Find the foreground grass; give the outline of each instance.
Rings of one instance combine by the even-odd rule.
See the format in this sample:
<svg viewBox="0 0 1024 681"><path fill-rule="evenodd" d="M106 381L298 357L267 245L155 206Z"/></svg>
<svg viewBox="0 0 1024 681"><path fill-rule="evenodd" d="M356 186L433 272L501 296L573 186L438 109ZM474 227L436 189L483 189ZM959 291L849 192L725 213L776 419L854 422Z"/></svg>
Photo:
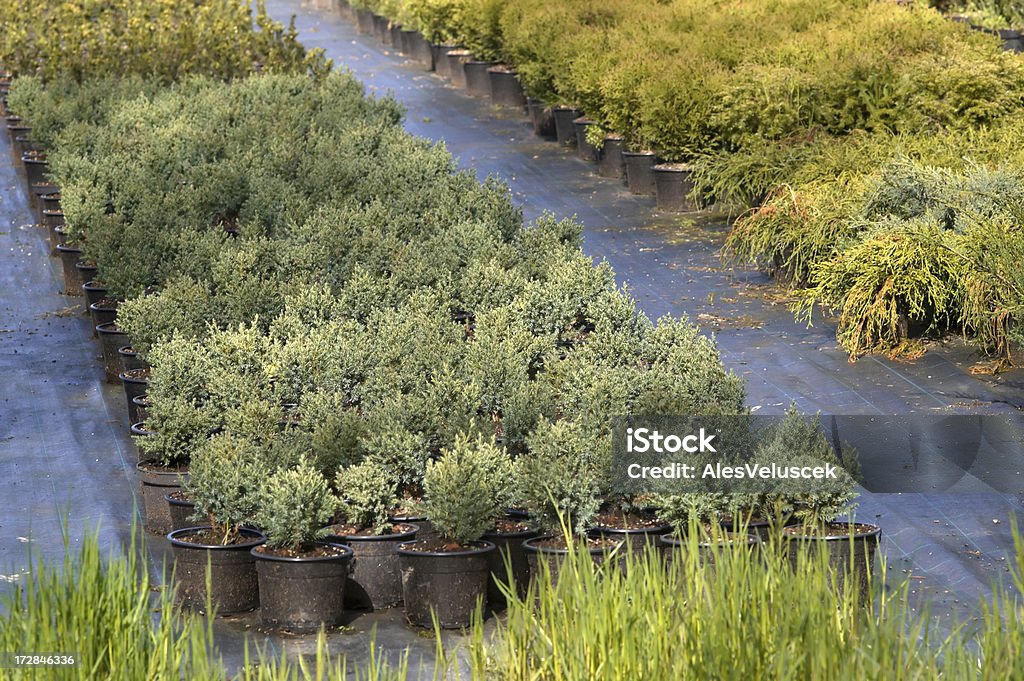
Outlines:
<svg viewBox="0 0 1024 681"><path fill-rule="evenodd" d="M76 652L79 664L70 668L30 669L0 668L0 678L107 679L368 679L445 678L453 676L510 681L580 681L592 679L781 679L1024 679L1024 608L1019 597L1024 587L1024 544L1018 539L1012 589L997 588L991 600L981 603L981 619L973 628L957 627L949 634L933 631L928 614L911 612L905 587L877 594L869 602L854 588L840 588L841 577L819 557L805 556L794 566L778 545L754 551L739 546L714 553L713 561L699 560L696 546L666 569L656 553L628 560L624 572L616 561L597 568L588 555L574 555L562 567L555 585L546 570L523 598L511 595L507 615L487 634L479 617L464 644L463 663L439 650L439 668L410 671L406 662L389 668L376 651L366 667L355 670L341 657L332 657L322 636L315 655L294 661L253 648L247 664L232 677L220 661L209 620L172 611L173 593L151 588L141 547L135 542L123 552L103 559L95 535L86 538L77 552L67 551L63 565L32 564L30 575L0 605L0 652Z"/></svg>

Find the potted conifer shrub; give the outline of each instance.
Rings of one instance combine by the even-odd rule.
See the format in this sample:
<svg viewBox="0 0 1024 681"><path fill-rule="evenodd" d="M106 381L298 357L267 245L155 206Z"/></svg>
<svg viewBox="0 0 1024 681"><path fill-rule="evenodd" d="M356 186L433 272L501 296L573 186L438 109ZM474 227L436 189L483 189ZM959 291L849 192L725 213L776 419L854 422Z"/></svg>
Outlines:
<svg viewBox="0 0 1024 681"><path fill-rule="evenodd" d="M258 495L268 467L261 452L252 443L228 434L211 437L192 457L190 474L183 489L195 505L195 519L203 524L170 532L167 537L172 546L175 563L174 577L179 601L184 607L204 611L208 603L224 614L251 610L259 605L258 581L252 549L264 542L264 534L244 525L251 522L258 507Z"/></svg>
<svg viewBox="0 0 1024 681"><path fill-rule="evenodd" d="M522 501L531 518L542 534L524 542L531 575L537 575L541 560L548 563L553 582L557 581L558 566L572 551L587 550L595 560L600 561L619 546L619 541L605 537L587 536L600 507L601 473L597 470L601 465L595 438L587 434L580 424L563 420L553 424L541 422L528 439L529 453L517 459L516 472Z"/></svg>
<svg viewBox="0 0 1024 681"><path fill-rule="evenodd" d="M684 494L660 495L657 502L659 516L671 525L673 532L661 535L659 539L669 561L677 559L677 554L695 547L702 562L712 566L723 548L737 544L754 546L760 543L759 537L745 532L731 532L722 527L721 520L728 512L732 503L729 495L719 492L693 492Z"/></svg>
<svg viewBox="0 0 1024 681"><path fill-rule="evenodd" d="M343 543L353 550L354 568L346 588L346 607L364 610L373 610L396 606L402 603L402 587L396 550L399 543L413 539L419 528L414 524L392 522L390 514L396 503L395 483L383 468L371 460L340 468L335 479L335 488L339 496L339 521L328 527L328 541Z"/></svg>
<svg viewBox="0 0 1024 681"><path fill-rule="evenodd" d="M415 625L432 628L434 620L443 628L468 627L475 610L485 602L490 570L487 555L495 551L494 543L480 539L505 510L501 490L509 477L510 461L502 451L480 439L471 442L464 434L436 461L428 462L423 483L426 496L421 505L437 534L435 538L406 542L399 546L406 617Z"/></svg>
<svg viewBox="0 0 1024 681"><path fill-rule="evenodd" d="M265 479L260 488L255 520L266 536L267 542L250 550L256 561L260 598L260 617L263 625L297 631L308 631L340 624L344 613L344 592L353 550L342 545L321 541L329 533L324 527L334 515L337 502L324 476L306 459L297 466L279 470Z"/></svg>
<svg viewBox="0 0 1024 681"><path fill-rule="evenodd" d="M783 535L789 542L791 560L795 563L801 559L800 554L809 551L826 551L829 563L835 568L838 587L843 589L848 579L853 581L862 596L868 596L875 555L882 530L875 525L839 519L852 513L858 493L856 487L859 465L855 449L844 447L838 452L814 419L802 416L792 407L766 440L762 451L774 460L784 461L791 466L819 466L827 463L836 466L836 477L815 482L810 490L799 490L791 495L794 523L783 528Z"/></svg>

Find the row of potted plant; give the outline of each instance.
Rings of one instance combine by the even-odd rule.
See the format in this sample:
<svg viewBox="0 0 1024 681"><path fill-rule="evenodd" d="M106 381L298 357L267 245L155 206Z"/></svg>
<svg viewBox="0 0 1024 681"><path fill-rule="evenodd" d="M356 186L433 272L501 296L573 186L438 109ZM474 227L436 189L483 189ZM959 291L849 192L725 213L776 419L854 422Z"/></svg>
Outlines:
<svg viewBox="0 0 1024 681"><path fill-rule="evenodd" d="M560 516L582 537L605 501L605 523L634 514L642 531L653 523L637 500L609 495L606 479L610 415L657 411L742 411L742 386L722 368L713 345L685 321L666 319L653 323L637 311L605 266L595 268L579 249L579 226L545 219L526 229L503 189L455 172L450 156L401 132L393 103L368 100L347 76L259 76L226 85L198 78L164 90L142 84L105 94L105 83L19 81L11 98L22 113L47 112L50 173L59 184L68 237L76 240L115 295L132 296L115 314L152 366L145 429L138 429L141 452L178 475L191 463L185 494L211 526L197 534L204 569L214 534L236 550L224 554L233 591L251 582L253 523L266 531L268 546L255 554L291 559L310 551L315 564L343 562L347 550L313 545L330 513L340 510L350 545L390 529L424 508L446 544L462 549L501 506L456 497L451 489L476 485L502 499L482 469L515 455L522 503L549 529ZM298 627L330 619L318 610L305 617L271 599L265 618ZM393 581L394 543L355 563ZM195 605L198 568L181 559L182 598ZM261 570L286 585L292 581L275 566ZM103 101L83 120L78 102ZM379 513L367 522L365 504Z"/></svg>
<svg viewBox="0 0 1024 681"><path fill-rule="evenodd" d="M194 338L181 334L163 342L157 340L148 355L154 366L149 411L153 433L141 440L140 447L148 455L158 454L168 464L180 464L212 448L218 457L226 435L234 433L250 445L264 443L283 460L282 452L311 451L321 453L325 439L337 434L338 422L330 423L325 434L316 432L322 425L317 417L316 407L318 403L329 410L387 401L389 397L403 394L412 387L424 388L416 383L409 384L403 370L393 375L403 359L422 363L424 356L458 365L468 360L472 364L491 358L502 349L510 336L535 345L534 356L547 354L542 363L571 368L569 375L573 380L558 388L562 404L552 405L551 418L561 412L561 426L552 429L537 419L544 413L526 413L528 424L531 417L543 434L534 433L538 444L527 450L536 457L533 480L544 480L542 471L552 471L554 466L562 466L567 473L563 478L570 487L563 493L568 503L582 506L558 509L572 519L577 531L584 531L589 525L588 518L600 507L599 485L593 480L601 473L600 465L588 460L607 448L598 442L578 423L573 425L565 418L579 398L575 396L581 390L592 399L601 398L611 381L624 385L649 382L648 395L642 391L634 399L639 405L659 401L667 407L675 403L682 410L691 410L702 403L704 407L722 398L711 397L723 387L714 385L728 378L721 369L712 347L703 341L692 327L664 321L656 327L636 316L631 303L611 288L608 276L595 269L578 254L578 244L573 243L559 255L545 254L553 263L540 264L541 273L575 251L577 255L565 262L568 287L565 291L549 273L537 288L515 284L503 293L491 293L497 300L512 297L511 303L487 316L484 310L473 316L471 326L466 325L467 319L452 314L452 303L435 294L434 300L424 297L411 300L407 306L411 310L423 310L429 303L439 308L433 315L408 315L406 319L399 313L407 311L385 309L363 321L367 328L361 329L346 304L345 290L335 299L325 290L310 290L270 326L271 337L266 339L259 323L250 324L247 328L207 332L198 347ZM357 440L351 448L369 450L371 460L378 453L372 468L384 472L385 487L375 493L395 496L396 480L408 488L425 487L425 467L437 445L437 439L446 432L450 434L459 423L470 424L477 418L490 416L492 439L498 431L494 424L499 422L503 441L522 449L523 443L522 424L518 435L511 428L521 416L510 408L494 410L493 399L485 396L497 387L501 399L501 386L486 387L493 370L485 364L477 380L485 386L485 393L471 397L462 415L455 414L454 422L439 424L441 430L427 434L406 428L395 432L395 409L406 405L392 401L382 413L365 408L356 409L348 419L349 425L366 432L368 445ZM331 376L332 391L322 394L315 394L323 390L315 375L293 375L284 383L271 371L257 371L256 367L265 362L279 370L290 362L316 360L320 371L326 366L338 366L342 358L357 354L360 347L372 347L373 338L402 338L401 332L407 335L409 345L397 356L383 347L384 352L361 357L362 363L352 367L341 366L342 374ZM598 275L594 282L596 287L590 295L606 299L609 309L593 304L580 308L581 301L572 299L580 294L578 275L592 270ZM538 386L530 387L531 362L529 354L519 360L519 385L511 384L511 398L525 390L527 400L536 400ZM631 366L620 366L620 376L609 376L616 365L601 367L602 358L617 351L616 364L624 362L621 352L632 344L638 360ZM414 423L441 411L441 401L432 401L409 413ZM282 419L293 419L300 415L299 421L286 428L288 435L286 444L268 435L269 429L280 428ZM252 471L240 460L213 467L224 475ZM734 380L725 380L726 392L734 409L738 409L742 396ZM321 349L314 351L316 338L310 325L309 317L318 324L332 322L323 332ZM442 334L434 345L423 349L421 340L425 330L433 327ZM700 364L693 361L702 354L710 373L700 380L692 373ZM407 458L395 458L403 452L393 445L401 440L413 437L413 449L406 449ZM538 242L519 244L523 252L515 261L525 263ZM205 501L205 518L210 516L209 506L223 503L224 493L211 494L215 501ZM166 295L165 291L136 300L143 307ZM562 311L553 317L544 311L560 298ZM343 378L351 370L371 373L368 379ZM189 95L193 106L205 107L207 102L192 91ZM227 484L229 491L247 489L231 476ZM242 374L232 377L230 370L240 360L244 361ZM529 262L521 276L526 280L539 264ZM550 486L545 486L542 491L535 489L534 498L544 500ZM452 355L453 350L459 352L476 351L476 358ZM664 380L674 375L683 375L686 382L682 383ZM285 343L276 348L274 340L301 341L295 346ZM184 130L177 121L168 121L168 125L180 133ZM535 371L535 377L554 373L546 367ZM341 395L337 394L338 380L349 388ZM244 583L235 576L228 583L234 588ZM556 512L538 514L548 519L549 527ZM162 132L136 131L136 135L154 134L162 138ZM213 292L200 288L199 296L213 297ZM287 239L276 242L278 248L288 249ZM401 275L401 268L392 263L392 275ZM501 272L503 281L508 281L510 272L507 267ZM540 243L559 244L558 237L553 241L541 237ZM547 230L565 229L554 223L548 223ZM601 421L599 417L589 428L601 429ZM350 337L350 344L338 344L338 338ZM233 99L222 91L217 98L227 101ZM582 330L577 316L582 311L585 316ZM226 355L220 361L213 361L219 350ZM347 493L356 486L345 484L340 487ZM224 243L234 243L236 237L224 237ZM412 375L427 376L420 368ZM257 397L262 394L269 396L265 403ZM230 87L243 88L251 85L241 83ZM177 320L182 311L176 310L172 319ZM672 358L673 347L682 355ZM610 407L605 417L620 408ZM706 348L693 357L693 349ZM492 405L489 412L484 409L489 399ZM334 451L333 465L337 463L338 452ZM158 328L167 329L176 324L165 324ZM88 229L82 233L88 245ZM703 397L693 399L695 390ZM378 503L377 508L387 508L387 504ZM251 474L254 486L258 475ZM223 605L229 609L231 602L226 600ZM472 340L475 347L468 346L467 339ZM385 436L384 443L373 442ZM701 386L702 381L710 381L710 385ZM309 448L319 440L323 444ZM301 364L291 370L304 369ZM210 433L219 433L211 440ZM536 503L538 509L547 505ZM140 174L147 172L142 165ZM546 442L549 453L544 454ZM302 438L297 435L306 429ZM257 513L249 520L256 521Z"/></svg>

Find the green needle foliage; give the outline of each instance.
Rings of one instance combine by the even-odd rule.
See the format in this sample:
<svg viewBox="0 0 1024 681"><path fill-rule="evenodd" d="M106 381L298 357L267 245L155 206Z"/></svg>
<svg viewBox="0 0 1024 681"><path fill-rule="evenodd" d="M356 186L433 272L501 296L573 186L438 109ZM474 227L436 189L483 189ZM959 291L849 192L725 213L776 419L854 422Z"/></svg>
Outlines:
<svg viewBox="0 0 1024 681"><path fill-rule="evenodd" d="M304 459L297 467L278 470L263 480L258 493L259 499L254 519L267 538L267 546L276 549L285 549L300 553L311 549L314 543L328 534L326 528L335 514L337 502L324 476Z"/></svg>

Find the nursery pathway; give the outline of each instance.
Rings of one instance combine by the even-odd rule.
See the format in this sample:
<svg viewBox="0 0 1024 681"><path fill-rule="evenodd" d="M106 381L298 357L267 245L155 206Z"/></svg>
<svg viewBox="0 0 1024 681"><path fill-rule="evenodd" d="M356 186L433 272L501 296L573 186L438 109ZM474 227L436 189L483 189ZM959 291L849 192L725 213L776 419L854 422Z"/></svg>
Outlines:
<svg viewBox="0 0 1024 681"><path fill-rule="evenodd" d="M650 317L685 314L716 335L726 365L746 380L749 405L763 413L779 413L794 400L803 411L831 414L1017 414L1024 403L1024 371L1017 370L993 376L973 376L969 370L983 359L956 339L933 347L916 362L898 362L871 356L851 364L836 343L834 324L821 319L811 328L794 321L780 292L759 272L723 268L716 255L727 228L725 220L691 215L692 220L655 212L653 198L631 196L619 181L600 178L571 151L535 137L525 117L494 111L486 100L472 98L367 36L362 35L325 0L268 0L268 11L280 21L295 15L301 41L308 47L322 47L338 66L348 69L374 93L390 93L407 108L406 129L415 134L443 142L463 167L474 170L480 178L495 175L506 181L528 220L550 211L558 217L575 217L585 226L585 252L608 261ZM935 615L968 614L979 596L990 592L991 582L1005 574L1012 545L1009 516L1021 510L1023 495L997 493L975 480L957 488L959 494L865 494L857 517L882 525L895 577L910 576L915 597L926 592Z"/></svg>

